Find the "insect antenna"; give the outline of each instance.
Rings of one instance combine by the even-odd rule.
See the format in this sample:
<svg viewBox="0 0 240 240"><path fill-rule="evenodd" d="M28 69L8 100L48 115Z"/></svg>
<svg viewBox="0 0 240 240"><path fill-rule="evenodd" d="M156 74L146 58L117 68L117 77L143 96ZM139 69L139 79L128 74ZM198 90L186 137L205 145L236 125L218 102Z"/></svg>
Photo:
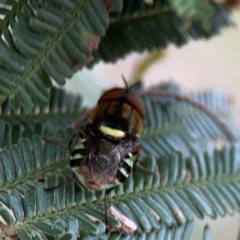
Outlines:
<svg viewBox="0 0 240 240"><path fill-rule="evenodd" d="M125 85L126 90L128 90L128 84L126 79L124 75L122 75L122 79Z"/></svg>
<svg viewBox="0 0 240 240"><path fill-rule="evenodd" d="M122 78L125 85L125 90L123 94L123 97L126 98L127 98L128 94L132 89L141 84L141 81L139 81L135 83L129 87L126 79L124 75L122 75Z"/></svg>

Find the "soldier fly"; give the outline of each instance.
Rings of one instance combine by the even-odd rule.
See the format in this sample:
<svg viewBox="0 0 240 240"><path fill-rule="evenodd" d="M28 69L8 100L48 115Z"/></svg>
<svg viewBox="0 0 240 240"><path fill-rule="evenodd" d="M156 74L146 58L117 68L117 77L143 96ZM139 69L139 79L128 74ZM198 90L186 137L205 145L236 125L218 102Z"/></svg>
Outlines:
<svg viewBox="0 0 240 240"><path fill-rule="evenodd" d="M124 81L127 88L113 88L104 93L100 98L96 106L93 110L90 118L91 122L86 125L85 129L85 133L79 132L78 134L80 139L71 154L71 158L70 165L76 177L83 186L90 190L105 190L104 206L105 216L105 222L108 227L107 206L107 196L112 189L123 182L124 182L131 172L133 166L139 155L139 138L143 129L142 120L145 115L145 108L140 98L135 94L131 90L134 85L128 88L125 78Z"/></svg>

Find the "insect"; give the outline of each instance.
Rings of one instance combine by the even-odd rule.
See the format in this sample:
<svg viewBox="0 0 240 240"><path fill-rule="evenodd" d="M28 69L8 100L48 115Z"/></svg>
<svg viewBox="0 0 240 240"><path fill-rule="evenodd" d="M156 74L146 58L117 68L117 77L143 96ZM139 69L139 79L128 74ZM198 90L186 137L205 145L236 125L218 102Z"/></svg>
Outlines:
<svg viewBox="0 0 240 240"><path fill-rule="evenodd" d="M70 161L70 165L79 181L90 190L105 190L105 222L108 226L106 199L107 194L114 188L121 183L124 182L131 172L134 162L136 161L139 154L139 138L143 128L142 121L145 114L145 109L143 103L137 95L130 91L132 87L129 89L125 80L126 89L118 88L114 88L109 90L102 95L92 113L91 119L91 123L87 124L85 129L85 133L80 135L80 140L83 145L83 147L76 146L72 153L72 160Z"/></svg>
<svg viewBox="0 0 240 240"><path fill-rule="evenodd" d="M105 216L105 222L108 227L107 206L107 196L112 189L126 180L131 172L133 166L139 155L139 139L143 128L142 121L145 115L145 108L140 98L130 90L134 85L128 88L125 78L124 80L126 88L113 88L104 93L100 98L95 108L93 109L91 117L91 122L87 124L84 133L78 131L79 141L72 152L70 165L76 177L83 186L90 190L105 190L104 206Z"/></svg>

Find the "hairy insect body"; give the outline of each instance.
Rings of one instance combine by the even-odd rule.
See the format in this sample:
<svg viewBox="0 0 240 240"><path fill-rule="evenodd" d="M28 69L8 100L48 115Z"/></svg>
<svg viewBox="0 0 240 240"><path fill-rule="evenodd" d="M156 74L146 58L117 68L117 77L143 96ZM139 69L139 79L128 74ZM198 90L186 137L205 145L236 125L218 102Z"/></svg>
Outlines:
<svg viewBox="0 0 240 240"><path fill-rule="evenodd" d="M132 155L128 154L122 161L121 156L121 149L113 144L101 139L99 143L99 151L98 156L94 159L89 160L85 157L81 155L81 160L79 159L80 155L78 153L72 155L72 159L70 165L80 181L80 182L90 190L102 190L112 188L116 186L125 180L128 176L131 171L133 160Z"/></svg>
<svg viewBox="0 0 240 240"><path fill-rule="evenodd" d="M72 158L70 165L81 183L90 190L98 190L111 189L115 187L126 180L130 173L139 153L139 139L142 129L142 119L144 114L144 110L141 102L133 93L127 93L125 89L112 89L105 93L99 100L97 105L93 111L91 118L91 123L87 124L84 135L80 141L82 148L79 144L72 153Z"/></svg>

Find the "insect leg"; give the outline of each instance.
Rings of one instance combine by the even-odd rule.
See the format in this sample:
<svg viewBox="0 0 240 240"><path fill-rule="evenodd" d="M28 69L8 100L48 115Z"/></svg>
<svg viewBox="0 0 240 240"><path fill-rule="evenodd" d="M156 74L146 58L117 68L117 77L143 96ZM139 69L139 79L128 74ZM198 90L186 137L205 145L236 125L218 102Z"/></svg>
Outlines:
<svg viewBox="0 0 240 240"><path fill-rule="evenodd" d="M47 193L56 189L69 183L75 180L76 178L75 174L73 177L68 180L53 187L49 188L44 188L43 191Z"/></svg>
<svg viewBox="0 0 240 240"><path fill-rule="evenodd" d="M45 137L44 135L43 139L44 141L53 143L57 145L61 146L65 148L70 148L73 142L78 135L80 139L84 139L84 134L83 132L79 130L79 131L75 133L71 139L68 144L66 144L54 138L50 137Z"/></svg>
<svg viewBox="0 0 240 240"><path fill-rule="evenodd" d="M158 178L160 177L158 173L156 172L151 171L136 161L138 161L138 158L140 154L140 147L139 147L131 153L133 154L131 155L135 156L136 166L144 172L154 175L157 179Z"/></svg>
<svg viewBox="0 0 240 240"><path fill-rule="evenodd" d="M71 123L70 127L73 129L77 129L80 125L90 117L92 113L92 110L90 110L86 112L80 117L72 123Z"/></svg>
<svg viewBox="0 0 240 240"><path fill-rule="evenodd" d="M83 140L85 137L84 133L83 132L79 130L79 131L76 132L71 139L68 144L68 147L71 147L72 143L73 143L77 136L81 139Z"/></svg>
<svg viewBox="0 0 240 240"><path fill-rule="evenodd" d="M115 188L111 188L106 190L105 189L104 202L104 207L105 221L105 225L108 226L109 224L107 212L107 195Z"/></svg>
<svg viewBox="0 0 240 240"><path fill-rule="evenodd" d="M68 148L68 145L60 141L59 141L56 139L49 137L48 138L44 136L43 139L46 143L47 142L53 143L62 147L67 148Z"/></svg>
<svg viewBox="0 0 240 240"><path fill-rule="evenodd" d="M157 178L159 178L159 174L156 172L151 171L139 163L136 163L136 166L140 169L145 172L153 175Z"/></svg>

